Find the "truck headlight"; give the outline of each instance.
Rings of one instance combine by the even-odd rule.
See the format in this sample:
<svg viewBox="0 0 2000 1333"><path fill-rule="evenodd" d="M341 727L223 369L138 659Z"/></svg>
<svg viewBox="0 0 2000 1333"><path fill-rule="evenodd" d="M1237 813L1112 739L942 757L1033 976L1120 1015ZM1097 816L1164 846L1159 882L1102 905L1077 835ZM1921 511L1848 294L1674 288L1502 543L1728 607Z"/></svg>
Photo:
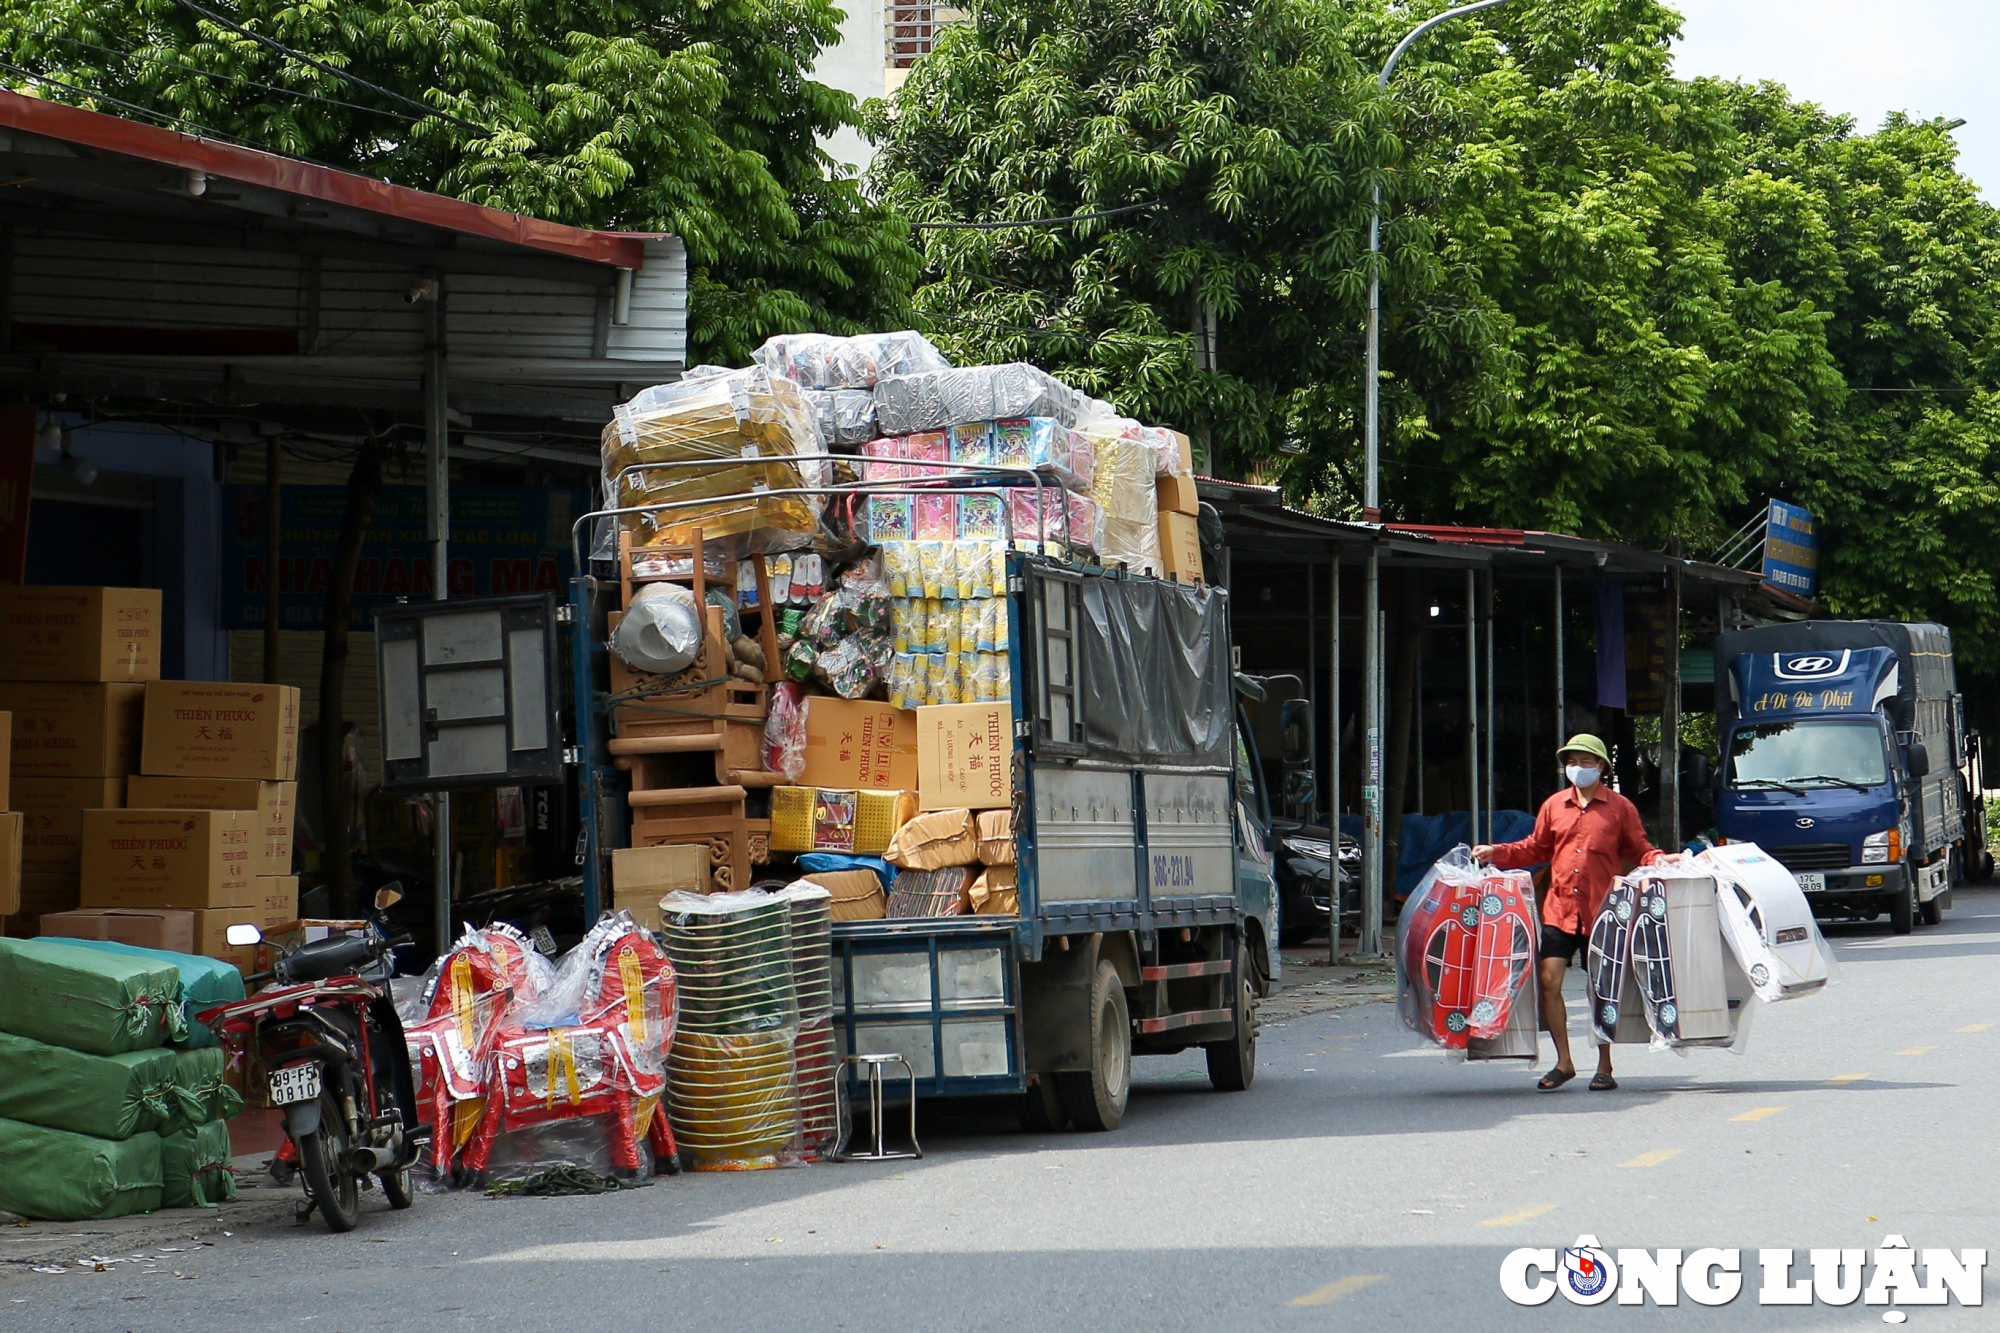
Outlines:
<svg viewBox="0 0 2000 1333"><path fill-rule="evenodd" d="M1900 861L1902 852L1902 839L1900 829L1894 828L1866 836L1862 841L1861 864L1892 864Z"/></svg>

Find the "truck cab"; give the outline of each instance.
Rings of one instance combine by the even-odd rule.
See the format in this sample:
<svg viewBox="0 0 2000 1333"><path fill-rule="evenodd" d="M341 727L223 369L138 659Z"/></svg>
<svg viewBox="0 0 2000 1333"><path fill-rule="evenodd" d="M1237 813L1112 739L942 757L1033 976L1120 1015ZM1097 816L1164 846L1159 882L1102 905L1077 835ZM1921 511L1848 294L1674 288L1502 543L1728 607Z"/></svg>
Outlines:
<svg viewBox="0 0 2000 1333"><path fill-rule="evenodd" d="M1820 622L1735 632L1717 640L1718 665L1726 674L1726 693L1719 698L1716 827L1725 840L1755 842L1792 871L1819 915L1872 919L1886 912L1898 933L1938 919L1962 870L1966 796L1955 763L1965 750L1959 701L1952 691L1949 636L1941 627L1867 622Z"/></svg>

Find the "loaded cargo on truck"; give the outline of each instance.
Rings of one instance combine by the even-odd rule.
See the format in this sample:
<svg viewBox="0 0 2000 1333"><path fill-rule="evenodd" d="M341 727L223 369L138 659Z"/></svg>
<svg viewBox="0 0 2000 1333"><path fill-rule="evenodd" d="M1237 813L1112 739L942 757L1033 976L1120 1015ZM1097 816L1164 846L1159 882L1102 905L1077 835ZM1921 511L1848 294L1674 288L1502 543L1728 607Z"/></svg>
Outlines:
<svg viewBox="0 0 2000 1333"><path fill-rule="evenodd" d="M1716 828L1725 840L1756 842L1794 873L1819 917L1888 918L1898 934L1940 920L1954 886L1989 874L1978 734L1966 729L1963 699L1957 690L1950 633L1943 625L1824 620L1727 632L1716 639L1720 768L1716 776Z"/></svg>
<svg viewBox="0 0 2000 1333"><path fill-rule="evenodd" d="M1122 419L1030 366L950 368L915 334L787 341L753 370L696 376L635 397L605 432L606 507L577 521L574 673L589 910L621 899L609 853L619 846L700 845L710 892L814 881L832 893L832 1024L840 1055L891 1054L908 1062L916 1095L1014 1094L1028 1124L1113 1128L1125 1113L1132 1055L1202 1048L1217 1087L1245 1088L1254 1076L1257 1001L1277 969L1277 912L1263 812L1236 712L1227 593L1205 581L1199 547L1164 555L1158 504L1184 505L1191 469L1185 436Z"/></svg>

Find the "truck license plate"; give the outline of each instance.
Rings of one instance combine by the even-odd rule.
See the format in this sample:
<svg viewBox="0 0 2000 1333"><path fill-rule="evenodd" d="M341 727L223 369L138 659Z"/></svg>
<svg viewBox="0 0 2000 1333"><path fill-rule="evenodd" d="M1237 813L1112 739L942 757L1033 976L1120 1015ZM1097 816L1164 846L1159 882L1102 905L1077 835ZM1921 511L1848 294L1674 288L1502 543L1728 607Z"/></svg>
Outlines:
<svg viewBox="0 0 2000 1333"><path fill-rule="evenodd" d="M1799 872L1795 877L1801 890L1807 892L1825 891L1826 887L1826 878L1823 873Z"/></svg>
<svg viewBox="0 0 2000 1333"><path fill-rule="evenodd" d="M321 1091L320 1069L315 1065L304 1064L274 1071L270 1075L270 1095L273 1106L280 1106L317 1099Z"/></svg>

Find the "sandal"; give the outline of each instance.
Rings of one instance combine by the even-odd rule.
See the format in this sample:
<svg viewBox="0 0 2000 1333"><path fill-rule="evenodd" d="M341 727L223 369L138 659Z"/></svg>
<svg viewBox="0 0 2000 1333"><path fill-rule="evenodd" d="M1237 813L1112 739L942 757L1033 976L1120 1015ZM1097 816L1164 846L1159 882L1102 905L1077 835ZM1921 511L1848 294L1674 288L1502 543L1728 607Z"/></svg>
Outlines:
<svg viewBox="0 0 2000 1333"><path fill-rule="evenodd" d="M1593 1076L1588 1085L1588 1091L1607 1091L1616 1090L1619 1086L1615 1078L1608 1073L1600 1072Z"/></svg>
<svg viewBox="0 0 2000 1333"><path fill-rule="evenodd" d="M1537 1087L1540 1091L1549 1092L1557 1090L1576 1077L1575 1070L1564 1070L1557 1068L1550 1071L1538 1081Z"/></svg>

